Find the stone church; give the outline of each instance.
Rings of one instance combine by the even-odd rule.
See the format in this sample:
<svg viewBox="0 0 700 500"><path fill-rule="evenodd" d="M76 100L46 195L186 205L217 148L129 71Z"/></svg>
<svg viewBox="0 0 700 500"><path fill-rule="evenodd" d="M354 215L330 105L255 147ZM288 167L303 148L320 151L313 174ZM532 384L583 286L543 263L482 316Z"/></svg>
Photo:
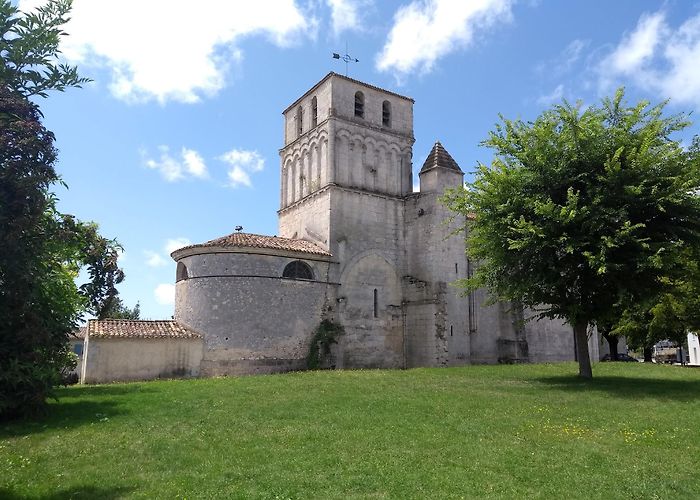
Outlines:
<svg viewBox="0 0 700 500"><path fill-rule="evenodd" d="M474 265L465 254L464 235L452 233L464 220L453 220L438 200L446 188L463 185L463 171L439 141L434 144L419 173L419 192L412 192L413 99L331 72L284 110L284 140L281 150L279 236L268 236L238 232L206 242L178 249L171 254L177 265L174 322L95 322L91 326L105 353L109 351L109 342L119 339L142 345L142 336L172 345L153 376L183 375L208 376L277 372L304 368L313 330L327 318L345 327L331 355L336 368L396 368L452 366L476 363L565 361L574 359L573 329L561 322L546 320L524 322L529 312L509 303L488 304L484 290L465 295L450 283L471 276ZM99 360L83 361L84 381L92 379L85 372ZM591 342L593 359L597 359L597 342ZM159 330L162 334L148 336L139 332Z"/></svg>

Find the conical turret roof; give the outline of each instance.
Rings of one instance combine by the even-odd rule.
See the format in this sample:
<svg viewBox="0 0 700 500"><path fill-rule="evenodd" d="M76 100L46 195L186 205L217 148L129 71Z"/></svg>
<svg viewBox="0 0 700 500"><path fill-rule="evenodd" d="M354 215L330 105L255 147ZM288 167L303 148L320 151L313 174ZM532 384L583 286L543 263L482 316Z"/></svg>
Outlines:
<svg viewBox="0 0 700 500"><path fill-rule="evenodd" d="M420 173L439 167L450 169L458 172L463 173L461 169L457 163L446 150L442 144L438 141L436 141L431 151L425 161L421 169Z"/></svg>

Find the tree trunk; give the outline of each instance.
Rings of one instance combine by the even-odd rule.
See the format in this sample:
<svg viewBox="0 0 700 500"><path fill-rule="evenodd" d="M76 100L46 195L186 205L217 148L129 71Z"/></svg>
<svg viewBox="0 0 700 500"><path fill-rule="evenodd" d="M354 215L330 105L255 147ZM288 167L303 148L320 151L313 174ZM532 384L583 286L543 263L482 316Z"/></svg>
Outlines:
<svg viewBox="0 0 700 500"><path fill-rule="evenodd" d="M588 321L580 321L575 323L573 328L574 330L576 349L576 358L579 364L579 376L588 379L592 378L592 371L590 357L588 347Z"/></svg>
<svg viewBox="0 0 700 500"><path fill-rule="evenodd" d="M645 346L643 349L644 362L648 362L651 363L652 361L652 347L650 346Z"/></svg>
<svg viewBox="0 0 700 500"><path fill-rule="evenodd" d="M606 334L602 334L607 341L609 345L610 359L615 362L618 358L618 351L619 337Z"/></svg>

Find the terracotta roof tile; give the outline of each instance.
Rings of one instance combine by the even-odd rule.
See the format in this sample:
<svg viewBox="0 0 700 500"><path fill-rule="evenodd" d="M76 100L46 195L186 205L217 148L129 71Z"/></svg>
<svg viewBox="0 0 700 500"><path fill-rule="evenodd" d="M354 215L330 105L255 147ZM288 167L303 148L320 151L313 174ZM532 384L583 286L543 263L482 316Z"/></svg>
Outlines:
<svg viewBox="0 0 700 500"><path fill-rule="evenodd" d="M74 338L80 339L84 339L86 334L87 328L87 326L81 326L71 332L71 336Z"/></svg>
<svg viewBox="0 0 700 500"><path fill-rule="evenodd" d="M314 243L305 240L261 235L246 233L236 232L204 243L187 246L175 251L191 248L204 247L233 247L256 248L263 248L301 252L313 254L330 256L331 254Z"/></svg>
<svg viewBox="0 0 700 500"><path fill-rule="evenodd" d="M161 338L184 339L200 339L201 335L185 327L173 320L129 320L108 319L104 320L88 320L87 333L88 337L97 338Z"/></svg>
<svg viewBox="0 0 700 500"><path fill-rule="evenodd" d="M425 161L420 172L424 172L437 167L441 167L461 172L462 171L457 163L446 150L440 142L437 140Z"/></svg>

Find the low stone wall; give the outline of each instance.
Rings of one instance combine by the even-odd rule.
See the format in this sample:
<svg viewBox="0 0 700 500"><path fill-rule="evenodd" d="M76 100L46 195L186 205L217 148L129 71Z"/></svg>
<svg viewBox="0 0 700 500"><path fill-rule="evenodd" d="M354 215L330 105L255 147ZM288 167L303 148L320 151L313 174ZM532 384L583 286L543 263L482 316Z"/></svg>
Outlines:
<svg viewBox="0 0 700 500"><path fill-rule="evenodd" d="M106 383L120 381L150 380L160 378L199 377L203 350L203 341L199 339L160 339L126 338L122 339L106 338L88 338L85 343L81 373L81 383Z"/></svg>

